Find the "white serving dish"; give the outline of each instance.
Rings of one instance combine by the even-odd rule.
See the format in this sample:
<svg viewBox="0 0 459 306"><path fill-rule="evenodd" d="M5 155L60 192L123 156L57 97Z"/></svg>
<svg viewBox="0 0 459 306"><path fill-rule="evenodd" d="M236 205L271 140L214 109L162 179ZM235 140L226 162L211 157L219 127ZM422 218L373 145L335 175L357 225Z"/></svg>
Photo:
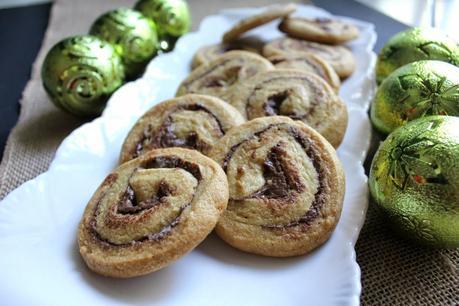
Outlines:
<svg viewBox="0 0 459 306"><path fill-rule="evenodd" d="M269 258L247 254L233 249L212 234L200 246L171 266L147 276L127 280L113 279L98 276L87 269L78 253L76 239L77 226L85 206L94 191L104 178L116 165L122 141L138 117L154 104L173 96L179 83L188 74L192 56L200 46L219 41L221 34L237 20L262 10L258 8L229 10L204 19L199 30L180 39L174 51L156 58L150 63L143 77L122 87L113 95L101 117L77 129L64 140L47 172L24 184L9 194L0 204L0 304L9 306L18 305L197 305L284 305L358 305L361 289L359 268L355 258L354 246L363 223L368 203L367 179L362 165L369 145L371 131L367 111L374 89L373 71L375 55L372 51L376 36L373 25L349 18L345 19L359 27L361 36L349 44L357 60L357 72L342 85L340 95L347 104L349 111L349 126L343 143L338 151L346 172L346 194L342 217L330 240L310 255L286 259ZM253 31L264 39L271 39L281 35L273 23ZM327 12L311 6L299 6L297 16L328 16Z"/></svg>

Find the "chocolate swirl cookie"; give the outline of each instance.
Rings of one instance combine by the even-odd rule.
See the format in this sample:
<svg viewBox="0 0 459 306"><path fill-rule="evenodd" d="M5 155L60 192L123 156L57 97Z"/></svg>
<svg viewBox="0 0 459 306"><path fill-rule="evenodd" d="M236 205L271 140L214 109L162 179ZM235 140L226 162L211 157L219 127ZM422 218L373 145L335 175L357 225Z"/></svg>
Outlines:
<svg viewBox="0 0 459 306"><path fill-rule="evenodd" d="M295 17L290 17L283 20L279 26L279 30L293 37L328 44L339 44L347 42L358 37L359 33L358 28L351 24L336 19L322 18L311 19Z"/></svg>
<svg viewBox="0 0 459 306"><path fill-rule="evenodd" d="M234 88L235 94L229 102L249 120L260 117L281 115L305 122L325 137L334 147L338 147L342 140L346 130L348 118L346 106L325 81L314 74L297 70L278 70L263 72Z"/></svg>
<svg viewBox="0 0 459 306"><path fill-rule="evenodd" d="M329 64L321 58L311 53L305 53L303 54L288 54L272 56L268 58L274 66L278 69L293 69L300 70L313 73L321 77L333 88L335 92L339 92L339 89L341 84L340 80L338 76L330 64Z"/></svg>
<svg viewBox="0 0 459 306"><path fill-rule="evenodd" d="M351 51L345 47L341 46L332 46L308 41L292 38L284 37L272 41L265 45L263 49L263 55L269 57L274 55L293 54L303 53L305 52L312 53L320 57L332 66L340 78L345 78L351 75L355 69L356 63Z"/></svg>
<svg viewBox="0 0 459 306"><path fill-rule="evenodd" d="M231 127L241 124L245 121L238 111L227 103L215 97L193 94L189 94L184 96L165 101L155 106L145 113L137 122L126 137L122 149L119 163L123 163L153 149L169 147L183 147L197 150L206 155L215 142L225 134Z"/></svg>
<svg viewBox="0 0 459 306"><path fill-rule="evenodd" d="M245 51L230 51L223 54L210 62L206 65L202 65L192 71L190 75L182 82L177 91L177 96L183 95L187 93L199 93L218 97L224 100L228 99L228 90L236 83L251 77L258 73L268 70L274 69L273 65L266 59L259 55Z"/></svg>
<svg viewBox="0 0 459 306"><path fill-rule="evenodd" d="M207 45L200 48L195 54L192 60L191 68L194 69L203 64L206 64L213 60L224 53L231 51L240 50L260 54L263 42L252 37L248 38L241 39L227 43L220 43L211 45Z"/></svg>
<svg viewBox="0 0 459 306"><path fill-rule="evenodd" d="M78 231L78 240L80 253L89 268L102 275L125 278L146 274L167 266L196 247L213 229L227 204L228 198L228 188L225 174L218 164L196 151L179 148L166 148L152 151L115 169L98 188L86 207Z"/></svg>
<svg viewBox="0 0 459 306"><path fill-rule="evenodd" d="M275 117L255 119L233 129L222 138L211 152L211 157L221 165L227 176L230 196L227 209L223 214L216 227L217 234L230 245L247 252L268 256L282 257L299 255L309 252L322 244L329 238L339 219L343 203L345 180L343 171L334 149L321 135L303 123L286 117Z"/></svg>
<svg viewBox="0 0 459 306"><path fill-rule="evenodd" d="M292 13L296 10L296 5L292 3L284 5L274 5L262 12L258 14L250 16L242 20L237 23L230 29L224 33L222 40L225 42L229 42L233 41L243 34L252 29L270 22L276 19L286 17Z"/></svg>

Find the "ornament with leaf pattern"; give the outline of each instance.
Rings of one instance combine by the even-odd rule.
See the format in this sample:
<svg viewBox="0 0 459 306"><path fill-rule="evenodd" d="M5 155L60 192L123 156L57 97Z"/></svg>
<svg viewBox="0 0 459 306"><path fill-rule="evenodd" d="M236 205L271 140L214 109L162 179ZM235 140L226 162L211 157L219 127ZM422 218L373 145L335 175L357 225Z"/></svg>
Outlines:
<svg viewBox="0 0 459 306"><path fill-rule="evenodd" d="M399 105L404 105L404 103L409 103L403 109L401 116L403 120L411 120L430 115L459 115L459 84L447 84L447 78L433 73L429 73L425 75L417 74L409 74L397 77L401 86L406 93L399 101ZM409 92L415 90L416 96ZM410 98L414 101L408 102Z"/></svg>
<svg viewBox="0 0 459 306"><path fill-rule="evenodd" d="M380 181L382 184L383 191L394 186L398 189L404 190L410 182L417 184L437 184L444 185L448 183L442 172L442 170L431 153L439 143L426 134L436 129L441 123L443 119L434 119L428 121L423 124L413 133L399 142L387 153L388 163L387 178Z"/></svg>
<svg viewBox="0 0 459 306"><path fill-rule="evenodd" d="M419 57L418 60L428 59L434 60L438 60L456 65L459 64L453 53L448 46L440 42L428 41L415 46L414 48L418 50L422 55L422 57ZM396 53L404 51L398 46L388 45L385 46L381 55L380 55L383 60L386 60L397 57Z"/></svg>
<svg viewBox="0 0 459 306"><path fill-rule="evenodd" d="M428 59L433 59L440 60L446 62L448 62L454 65L458 64L456 59L454 57L449 47L439 42L429 41L431 42L426 42L421 44L417 47L426 57Z"/></svg>

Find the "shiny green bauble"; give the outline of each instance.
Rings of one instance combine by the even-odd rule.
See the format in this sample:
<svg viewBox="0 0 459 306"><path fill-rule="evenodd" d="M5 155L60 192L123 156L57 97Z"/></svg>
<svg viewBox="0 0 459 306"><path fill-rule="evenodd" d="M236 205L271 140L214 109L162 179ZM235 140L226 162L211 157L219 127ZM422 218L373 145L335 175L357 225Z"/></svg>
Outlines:
<svg viewBox="0 0 459 306"><path fill-rule="evenodd" d="M87 35L67 38L56 44L47 54L42 67L41 74L43 85L52 102L59 107L71 113L81 116L89 117L99 115L104 108L107 100L114 91L124 83L124 69L120 57L113 47L108 43L94 36Z"/></svg>
<svg viewBox="0 0 459 306"><path fill-rule="evenodd" d="M135 9L139 11L146 16L152 19L157 25L161 43L161 48L164 50L170 50L175 42L176 39L189 31L191 22L190 17L190 13L186 1L182 0L140 0L135 4Z"/></svg>
<svg viewBox="0 0 459 306"><path fill-rule="evenodd" d="M399 67L415 61L424 60L440 60L454 65L459 66L459 47L456 41L448 37L438 30L427 28L413 28L400 32L387 41L387 42L379 53L376 65L376 78L379 85L389 74Z"/></svg>
<svg viewBox="0 0 459 306"><path fill-rule="evenodd" d="M395 130L380 146L372 162L369 179L370 191L375 202L383 211L389 222L399 233L412 240L428 246L444 248L454 248L459 247L459 118L448 116L431 116L417 119Z"/></svg>
<svg viewBox="0 0 459 306"><path fill-rule="evenodd" d="M156 26L154 22L137 11L129 9L121 8L106 13L98 18L91 27L90 34L97 36L107 41L113 45L122 58L126 74L128 78L134 78L138 76L142 73L147 63L157 54L158 42Z"/></svg>
<svg viewBox="0 0 459 306"><path fill-rule="evenodd" d="M387 77L378 88L371 109L371 120L374 126L383 133L387 134L402 125L417 118L433 115L440 115L459 116L459 67L441 61L425 60L411 63L401 67L396 70Z"/></svg>

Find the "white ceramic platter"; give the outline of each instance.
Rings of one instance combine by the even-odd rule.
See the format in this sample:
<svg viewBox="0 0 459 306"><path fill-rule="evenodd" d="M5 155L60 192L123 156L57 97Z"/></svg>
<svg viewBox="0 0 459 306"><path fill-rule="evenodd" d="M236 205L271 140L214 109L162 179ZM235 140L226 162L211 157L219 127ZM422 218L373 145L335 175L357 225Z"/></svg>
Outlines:
<svg viewBox="0 0 459 306"><path fill-rule="evenodd" d="M361 290L360 271L355 258L354 246L364 219L368 202L367 179L362 165L369 144L370 126L366 112L374 89L372 75L375 58L372 50L376 37L373 25L352 19L345 18L360 28L361 36L349 45L358 61L356 73L343 84L340 94L348 106L350 119L344 142L338 151L346 172L346 193L343 213L339 223L331 238L325 245L309 255L287 259L267 258L243 253L232 248L212 234L196 249L169 267L147 276L126 280L111 279L96 275L86 268L77 250L76 237L77 226L85 206L94 191L107 174L115 167L123 139L138 117L149 108L162 100L173 97L179 83L188 74L192 56L200 46L218 42L223 32L239 19L258 12L261 8L229 10L204 19L198 32L191 33L181 38L173 52L156 58L150 63L143 78L125 85L113 95L102 117L82 126L65 139L48 171L11 192L0 204L0 305L8 305L166 305L264 305L358 305ZM274 23L255 30L253 34L267 40L280 36ZM297 15L326 17L329 13L311 6L300 6Z"/></svg>

